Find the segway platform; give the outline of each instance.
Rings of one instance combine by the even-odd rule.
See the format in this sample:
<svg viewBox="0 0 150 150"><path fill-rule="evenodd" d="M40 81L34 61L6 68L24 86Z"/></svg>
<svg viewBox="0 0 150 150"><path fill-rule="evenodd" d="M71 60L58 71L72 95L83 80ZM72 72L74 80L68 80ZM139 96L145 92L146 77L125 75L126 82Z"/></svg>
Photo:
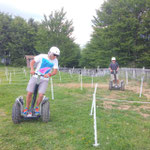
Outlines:
<svg viewBox="0 0 150 150"><path fill-rule="evenodd" d="M109 90L120 90L124 91L125 89L125 85L123 79L118 86L117 82L116 84L113 84L113 81L110 81L109 84Z"/></svg>
<svg viewBox="0 0 150 150"><path fill-rule="evenodd" d="M42 101L40 105L40 114L38 115L36 115L34 111L35 111L34 109L30 111L29 112L27 115L23 114L24 108L24 101L22 96L21 96L17 98L16 99L12 109L12 121L16 124L17 124L24 120L37 119L41 118L43 122L48 122L50 118L50 107L49 100L48 98L44 96Z"/></svg>

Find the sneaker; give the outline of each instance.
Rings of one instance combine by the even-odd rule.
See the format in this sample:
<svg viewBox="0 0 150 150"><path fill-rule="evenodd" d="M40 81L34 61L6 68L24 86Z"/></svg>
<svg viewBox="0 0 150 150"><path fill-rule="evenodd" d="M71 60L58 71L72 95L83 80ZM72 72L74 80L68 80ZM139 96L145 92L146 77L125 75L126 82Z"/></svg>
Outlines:
<svg viewBox="0 0 150 150"><path fill-rule="evenodd" d="M32 112L30 111L29 110L27 117L31 117L32 116Z"/></svg>
<svg viewBox="0 0 150 150"><path fill-rule="evenodd" d="M27 115L29 110L28 109L27 107L26 107L23 112L24 115Z"/></svg>
<svg viewBox="0 0 150 150"><path fill-rule="evenodd" d="M35 110L35 114L38 115L40 114L39 107L36 107Z"/></svg>

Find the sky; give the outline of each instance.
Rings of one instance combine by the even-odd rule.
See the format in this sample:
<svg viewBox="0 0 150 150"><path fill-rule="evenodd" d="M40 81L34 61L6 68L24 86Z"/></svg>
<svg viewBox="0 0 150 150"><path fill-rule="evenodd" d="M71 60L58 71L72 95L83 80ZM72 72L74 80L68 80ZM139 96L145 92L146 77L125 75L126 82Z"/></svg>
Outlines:
<svg viewBox="0 0 150 150"><path fill-rule="evenodd" d="M90 36L93 30L92 29L92 24L91 20L93 19L93 16L96 16L96 9L100 9L101 5L104 1L105 0L0 0L0 12L8 13L14 16L20 16L26 19L33 18L37 21L42 21L43 17L44 14L48 16L52 11L59 10L63 7L65 12L67 12L66 17L69 20L73 20L73 24L74 28L73 37L75 38L75 42L81 46L82 47L88 42L90 41Z"/></svg>

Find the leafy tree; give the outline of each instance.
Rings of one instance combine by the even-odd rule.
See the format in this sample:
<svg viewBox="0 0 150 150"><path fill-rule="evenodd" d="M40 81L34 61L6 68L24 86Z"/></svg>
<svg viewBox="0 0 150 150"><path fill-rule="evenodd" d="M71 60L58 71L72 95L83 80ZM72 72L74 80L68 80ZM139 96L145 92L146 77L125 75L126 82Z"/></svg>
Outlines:
<svg viewBox="0 0 150 150"><path fill-rule="evenodd" d="M28 24L23 18L16 16L18 17L13 17L7 14L1 13L0 14L0 55L1 53L0 57L3 59L8 60L10 60L12 65L24 65L25 63L24 55L32 55L37 54L37 53L34 46L35 46L35 39L38 25L35 23L33 19L28 20ZM7 64L8 61L6 61Z"/></svg>
<svg viewBox="0 0 150 150"><path fill-rule="evenodd" d="M0 12L0 57L6 60L7 60L10 59L10 49L8 43L10 40L10 34L11 30L10 26L12 19L10 15L6 14ZM7 61L6 61L6 65L7 65Z"/></svg>
<svg viewBox="0 0 150 150"><path fill-rule="evenodd" d="M119 63L122 66L140 67L149 63L149 48L148 50L149 42L149 30L150 32L149 23L149 0L141 0L143 1L135 0L109 0L104 2L101 8L97 10L97 16L92 20L93 26L94 31L90 43L86 47L83 53L81 60L81 66L85 65L84 62L85 56L92 60L87 63L93 63L92 67L96 67L98 64L101 66L107 67L108 65L107 61L113 56L116 56ZM86 55L95 50L91 55ZM145 28L146 24L148 26Z"/></svg>
<svg viewBox="0 0 150 150"><path fill-rule="evenodd" d="M74 40L72 37L72 33L74 29L72 25L72 21L70 21L65 18L66 12L64 12L63 7L60 11L56 11L51 13L48 17L45 15L44 14L44 19L39 27L37 35L36 50L41 53L46 53L48 52L50 47L53 46L57 46L61 51L61 56L59 60L60 61L60 65L63 66L69 67L76 66L74 67L78 66L80 55L80 50L79 45L75 44Z"/></svg>

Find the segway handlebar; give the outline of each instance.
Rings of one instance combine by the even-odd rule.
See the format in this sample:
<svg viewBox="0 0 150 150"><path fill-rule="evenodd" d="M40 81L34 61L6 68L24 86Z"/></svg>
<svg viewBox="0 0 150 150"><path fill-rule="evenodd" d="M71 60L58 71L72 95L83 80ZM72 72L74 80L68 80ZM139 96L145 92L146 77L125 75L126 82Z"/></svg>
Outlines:
<svg viewBox="0 0 150 150"><path fill-rule="evenodd" d="M43 78L44 75L38 73L34 73L34 75L36 75L40 77L42 76Z"/></svg>

